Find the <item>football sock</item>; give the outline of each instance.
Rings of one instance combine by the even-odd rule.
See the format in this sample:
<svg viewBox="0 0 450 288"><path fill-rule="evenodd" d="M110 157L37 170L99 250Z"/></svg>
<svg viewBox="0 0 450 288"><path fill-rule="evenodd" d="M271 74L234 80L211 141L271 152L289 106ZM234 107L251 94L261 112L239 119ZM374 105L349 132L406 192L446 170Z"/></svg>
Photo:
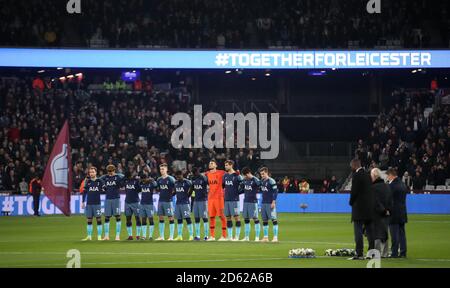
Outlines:
<svg viewBox="0 0 450 288"><path fill-rule="evenodd" d="M143 225L145 226L141 226L142 235L141 236L143 237L147 237L147 225Z"/></svg>
<svg viewBox="0 0 450 288"><path fill-rule="evenodd" d="M103 226L101 220L99 221L97 221L97 236L99 237L103 236L102 235Z"/></svg>
<svg viewBox="0 0 450 288"><path fill-rule="evenodd" d="M163 220L160 220L159 225L159 236L163 238L164 238L164 236L165 224Z"/></svg>
<svg viewBox="0 0 450 288"><path fill-rule="evenodd" d="M205 237L208 237L209 235L209 227L208 222L205 222L203 223L204 227L204 233Z"/></svg>
<svg viewBox="0 0 450 288"><path fill-rule="evenodd" d="M250 231L250 224L249 220L245 220L245 236L246 238L249 237Z"/></svg>
<svg viewBox="0 0 450 288"><path fill-rule="evenodd" d="M93 225L91 224L87 224L87 234L90 238L92 235Z"/></svg>
<svg viewBox="0 0 450 288"><path fill-rule="evenodd" d="M211 217L210 220L210 225L209 225L211 237L214 238L215 238L215 224L216 220L215 217Z"/></svg>
<svg viewBox="0 0 450 288"><path fill-rule="evenodd" d="M273 231L274 237L278 237L278 224L275 220L273 223Z"/></svg>
<svg viewBox="0 0 450 288"><path fill-rule="evenodd" d="M147 237L152 238L153 238L154 230L154 225L150 225L149 228L149 236Z"/></svg>
<svg viewBox="0 0 450 288"><path fill-rule="evenodd" d="M102 235L103 226L101 225L97 225L97 235L101 237Z"/></svg>
<svg viewBox="0 0 450 288"><path fill-rule="evenodd" d="M229 238L232 238L232 234L233 226L232 221L227 221L227 234Z"/></svg>
<svg viewBox="0 0 450 288"><path fill-rule="evenodd" d="M117 221L116 224L116 236L120 236L121 230L121 221Z"/></svg>
<svg viewBox="0 0 450 288"><path fill-rule="evenodd" d="M263 229L264 237L268 237L269 227L267 223L266 222L263 226Z"/></svg>
<svg viewBox="0 0 450 288"><path fill-rule="evenodd" d="M175 226L174 228L175 225L173 220L169 221L169 238L173 238L174 234L174 230Z"/></svg>
<svg viewBox="0 0 450 288"><path fill-rule="evenodd" d="M141 234L141 227L142 226L138 225L136 227L136 236L140 236Z"/></svg>
<svg viewBox="0 0 450 288"><path fill-rule="evenodd" d="M226 227L227 224L226 217L222 216L220 217L221 219L222 235L222 237L226 238L227 236L227 227L226 229L227 225Z"/></svg>
<svg viewBox="0 0 450 288"><path fill-rule="evenodd" d="M110 223L108 222L104 224L105 232L105 237L109 237L110 225Z"/></svg>
<svg viewBox="0 0 450 288"><path fill-rule="evenodd" d="M240 236L241 227L241 223L242 222L238 221L236 223L236 228L235 235L236 233L235 237L239 238Z"/></svg>
<svg viewBox="0 0 450 288"><path fill-rule="evenodd" d="M196 222L198 223L195 223L195 233L196 237L200 237L200 223Z"/></svg>
<svg viewBox="0 0 450 288"><path fill-rule="evenodd" d="M177 233L179 233L176 235L181 236L182 236L183 227L183 223L181 220L181 224L179 221L177 224L177 231L178 229Z"/></svg>
<svg viewBox="0 0 450 288"><path fill-rule="evenodd" d="M255 222L255 237L258 238L260 237L260 225L259 221L257 222Z"/></svg>
<svg viewBox="0 0 450 288"><path fill-rule="evenodd" d="M187 225L187 226L190 238L192 235L193 237L193 227L192 223L188 224Z"/></svg>

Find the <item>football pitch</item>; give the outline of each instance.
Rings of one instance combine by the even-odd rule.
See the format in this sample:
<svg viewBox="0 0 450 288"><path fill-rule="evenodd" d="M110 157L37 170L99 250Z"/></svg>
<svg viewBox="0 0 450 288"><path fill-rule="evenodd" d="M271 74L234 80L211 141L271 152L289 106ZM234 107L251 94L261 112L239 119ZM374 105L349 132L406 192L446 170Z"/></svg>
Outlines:
<svg viewBox="0 0 450 288"><path fill-rule="evenodd" d="M325 249L354 248L352 228L349 214L297 214L279 213L279 243L231 242L191 242L126 241L126 232L123 226L122 241L114 241L102 242L98 241L82 242L81 239L85 237L85 218L81 216L64 217L60 216L26 217L0 217L0 267L65 267L68 260L66 256L68 250L77 248L81 253L81 267L190 267L205 267L209 268L220 267L234 268L241 267L275 267L289 267L293 268L310 267L366 267L367 261L350 261L343 257L324 257ZM381 267L450 267L450 215L410 215L410 221L407 225L408 259L381 259ZM288 259L288 251L294 248L312 248L316 251L317 259ZM216 235L220 235L220 220L218 225ZM115 224L112 220L110 231L114 231ZM185 226L184 236L187 240L187 230ZM157 235L157 222L155 231ZM94 224L94 237L96 230Z"/></svg>

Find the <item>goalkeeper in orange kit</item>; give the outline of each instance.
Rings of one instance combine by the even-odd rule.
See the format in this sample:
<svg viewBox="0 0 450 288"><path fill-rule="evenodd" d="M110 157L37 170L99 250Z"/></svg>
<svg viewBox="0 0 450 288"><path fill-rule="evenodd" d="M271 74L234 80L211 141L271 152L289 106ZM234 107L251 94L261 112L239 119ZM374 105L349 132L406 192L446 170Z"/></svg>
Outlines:
<svg viewBox="0 0 450 288"><path fill-rule="evenodd" d="M226 229L226 219L224 213L224 199L223 182L224 170L217 170L217 163L214 159L209 162L209 171L205 173L208 180L209 189L208 198L208 211L210 219L210 233L211 237L207 241L215 241L215 228L216 216L220 217L222 225L222 235L219 241L226 241L227 234Z"/></svg>

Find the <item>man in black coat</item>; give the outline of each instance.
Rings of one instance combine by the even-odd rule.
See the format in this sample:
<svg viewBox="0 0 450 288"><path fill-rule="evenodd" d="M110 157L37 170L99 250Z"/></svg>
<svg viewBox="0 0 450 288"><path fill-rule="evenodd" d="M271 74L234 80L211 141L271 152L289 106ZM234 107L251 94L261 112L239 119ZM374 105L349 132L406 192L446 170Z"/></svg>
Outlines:
<svg viewBox="0 0 450 288"><path fill-rule="evenodd" d="M354 235L356 246L356 256L351 259L360 260L364 259L363 251L364 249L364 243L363 236L365 230L368 240L369 246L369 250L374 249L373 227L373 223L375 207L375 196L371 188L371 179L369 174L361 167L361 163L359 159L353 159L350 164L353 172L352 185L349 205L352 207L352 221L354 224Z"/></svg>
<svg viewBox="0 0 450 288"><path fill-rule="evenodd" d="M33 204L34 216L40 216L39 212L40 196L42 189L41 179L39 177L35 177L30 181L29 188L29 193L32 195L33 199Z"/></svg>
<svg viewBox="0 0 450 288"><path fill-rule="evenodd" d="M375 249L379 250L382 258L388 257L388 248L389 246L387 242L388 238L389 218L391 211L392 211L393 201L392 193L388 184L387 185L381 177L381 172L379 168L375 168L371 170L371 176L373 184L371 188L375 196L375 206L374 229Z"/></svg>
<svg viewBox="0 0 450 288"><path fill-rule="evenodd" d="M405 225L407 222L406 197L408 193L408 190L406 186L397 175L397 169L390 168L387 172L388 181L389 181L390 188L393 194L393 207L390 220L389 228L392 240L391 251L391 257L393 258L406 257L407 253L407 243L406 238Z"/></svg>

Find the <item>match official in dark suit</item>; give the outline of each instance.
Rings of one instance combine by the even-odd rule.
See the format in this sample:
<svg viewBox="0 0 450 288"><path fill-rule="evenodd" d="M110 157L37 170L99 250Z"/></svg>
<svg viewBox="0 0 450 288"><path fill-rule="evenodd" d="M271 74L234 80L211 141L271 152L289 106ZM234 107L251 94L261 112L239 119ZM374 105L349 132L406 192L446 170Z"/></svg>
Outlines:
<svg viewBox="0 0 450 288"><path fill-rule="evenodd" d="M371 188L374 192L375 196L375 206L374 229L375 249L379 250L382 258L387 258L389 254L388 236L389 224L389 217L392 210L393 202L392 193L388 184L387 185L381 177L381 172L379 168L375 168L371 170L371 176L373 184Z"/></svg>
<svg viewBox="0 0 450 288"><path fill-rule="evenodd" d="M387 172L387 176L391 190L393 195L393 205L389 227L390 232L392 241L391 250L391 258L406 257L407 253L407 246L405 226L407 222L406 197L408 193L408 189L402 181L397 175L397 170L393 168L389 168Z"/></svg>
<svg viewBox="0 0 450 288"><path fill-rule="evenodd" d="M374 249L373 223L375 208L375 196L371 187L372 182L369 174L361 167L361 163L359 159L353 159L350 164L353 172L352 185L349 205L352 207L352 221L354 225L354 235L356 246L356 256L351 259L360 260L364 259L364 241L363 236L365 230L368 240L369 246L369 250Z"/></svg>

